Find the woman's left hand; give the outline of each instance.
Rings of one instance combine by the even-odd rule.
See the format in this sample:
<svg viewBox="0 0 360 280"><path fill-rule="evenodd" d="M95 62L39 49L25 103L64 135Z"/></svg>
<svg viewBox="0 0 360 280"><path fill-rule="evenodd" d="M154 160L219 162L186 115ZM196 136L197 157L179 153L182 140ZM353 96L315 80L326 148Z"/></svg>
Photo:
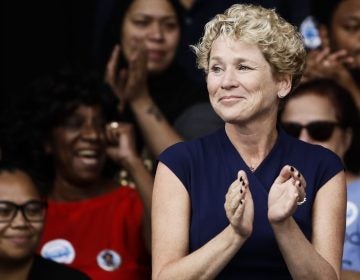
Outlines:
<svg viewBox="0 0 360 280"><path fill-rule="evenodd" d="M271 224L272 222L276 223L281 222L285 220L293 214L301 202L302 203L306 198L305 187L306 189L306 182L304 178L298 170L291 166L287 165L282 168L279 175L275 180L273 184L270 189L268 200L268 218Z"/></svg>

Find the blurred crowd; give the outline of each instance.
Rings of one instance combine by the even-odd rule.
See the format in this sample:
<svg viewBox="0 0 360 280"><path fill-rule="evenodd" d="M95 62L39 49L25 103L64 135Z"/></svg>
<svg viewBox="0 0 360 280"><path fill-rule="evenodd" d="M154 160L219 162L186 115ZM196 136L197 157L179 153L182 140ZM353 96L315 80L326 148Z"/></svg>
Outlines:
<svg viewBox="0 0 360 280"><path fill-rule="evenodd" d="M299 86L281 101L278 128L303 141L323 146L336 153L343 162L346 171L347 201L346 230L343 257L343 279L359 279L360 271L360 1L356 0L270 0L236 1L224 0L87 0L61 1L5 1L4 18L3 85L0 109L0 279L151 279L151 214L153 185L158 156L166 149L176 143L209 134L224 126L223 120L219 118L210 105L204 75L196 66L196 57L190 46L196 44L202 36L205 24L217 14L237 3L247 3L272 8L301 31L306 46L307 62Z"/></svg>

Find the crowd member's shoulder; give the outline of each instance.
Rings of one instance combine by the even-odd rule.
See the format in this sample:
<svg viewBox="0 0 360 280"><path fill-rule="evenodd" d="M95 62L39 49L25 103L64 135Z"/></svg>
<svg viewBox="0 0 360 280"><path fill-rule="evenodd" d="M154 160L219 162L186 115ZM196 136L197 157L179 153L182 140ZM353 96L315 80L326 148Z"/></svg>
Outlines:
<svg viewBox="0 0 360 280"><path fill-rule="evenodd" d="M76 269L67 266L44 258L38 255L36 255L31 269L27 280L49 280L47 279L56 280L64 280L62 279L71 280L87 280L92 279L84 273Z"/></svg>
<svg viewBox="0 0 360 280"><path fill-rule="evenodd" d="M216 114L211 105L209 101L197 103L191 106L184 111L175 121L174 126L177 132L179 132L181 136L188 140L194 139L210 133L225 125L220 117Z"/></svg>
<svg viewBox="0 0 360 280"><path fill-rule="evenodd" d="M353 197L358 197L360 202L360 177L359 177L353 181L350 184L349 182L348 189L348 194L352 193ZM360 217L359 215L359 219L360 221Z"/></svg>

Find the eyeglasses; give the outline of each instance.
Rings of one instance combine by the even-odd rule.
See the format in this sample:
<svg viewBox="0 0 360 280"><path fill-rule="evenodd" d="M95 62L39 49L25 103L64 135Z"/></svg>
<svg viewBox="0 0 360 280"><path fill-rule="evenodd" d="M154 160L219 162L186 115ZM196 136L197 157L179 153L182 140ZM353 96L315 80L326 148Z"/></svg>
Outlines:
<svg viewBox="0 0 360 280"><path fill-rule="evenodd" d="M309 123L305 125L295 122L284 122L283 121L282 126L287 133L292 136L298 138L300 136L302 129L306 129L308 134L313 140L322 142L328 140L332 137L335 127L340 126L342 126L340 124L336 122L326 121L315 121Z"/></svg>
<svg viewBox="0 0 360 280"><path fill-rule="evenodd" d="M43 201L37 200L31 200L23 204L19 205L9 201L0 201L0 223L7 223L12 221L16 216L18 211L22 211L21 212L26 221L31 222L40 222L44 221L45 216L47 207L47 203Z"/></svg>

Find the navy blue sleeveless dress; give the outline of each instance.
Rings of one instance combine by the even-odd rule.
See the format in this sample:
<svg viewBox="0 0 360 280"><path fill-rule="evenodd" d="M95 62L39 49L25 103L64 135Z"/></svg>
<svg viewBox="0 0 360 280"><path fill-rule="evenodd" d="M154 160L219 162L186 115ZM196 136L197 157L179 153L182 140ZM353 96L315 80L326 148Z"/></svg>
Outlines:
<svg viewBox="0 0 360 280"><path fill-rule="evenodd" d="M273 148L255 172L251 172L227 136L224 127L211 134L191 141L178 143L170 147L159 156L159 160L167 166L181 181L189 194L191 201L190 244L189 251L193 252L205 244L224 229L229 223L224 210L225 195L230 185L237 177L238 170L244 170L247 174L255 208L253 233L232 260L217 277L217 279L292 279L277 245L273 232L267 218L267 203L269 189L283 166L287 164L294 166L302 173L307 183L306 193L307 201L295 211L294 218L306 237L310 240L312 232L311 224L312 220L311 210L318 189L343 169L342 162L336 154L318 145L313 145L303 142L288 135L280 129L277 141Z"/></svg>

